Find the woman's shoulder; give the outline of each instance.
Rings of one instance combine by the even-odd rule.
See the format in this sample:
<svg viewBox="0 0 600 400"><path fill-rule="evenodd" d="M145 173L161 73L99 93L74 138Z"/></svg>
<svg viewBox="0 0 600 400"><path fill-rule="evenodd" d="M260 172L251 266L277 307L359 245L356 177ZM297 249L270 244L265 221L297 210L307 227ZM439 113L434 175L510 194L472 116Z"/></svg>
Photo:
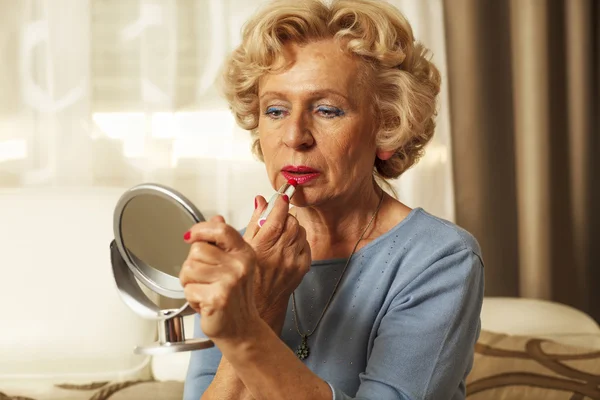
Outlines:
<svg viewBox="0 0 600 400"><path fill-rule="evenodd" d="M385 247L390 254L402 255L401 259L412 262L419 259L424 263L431 263L455 253L463 251L469 252L482 259L481 249L477 240L471 233L454 223L431 214L419 207L412 210L409 215L384 234L371 243L364 250L374 256L380 255Z"/></svg>
<svg viewBox="0 0 600 400"><path fill-rule="evenodd" d="M374 281L376 286L387 285L386 298L395 304L410 304L417 299L435 298L443 302L446 297L439 295L452 292L459 296L467 292L478 293L483 281L483 264L480 248L475 238L467 231L456 224L433 215L420 208L415 208L397 225L361 250L358 258L362 265L371 267L361 269L360 281Z"/></svg>
<svg viewBox="0 0 600 400"><path fill-rule="evenodd" d="M481 249L479 244L475 237L468 231L455 223L451 222L447 220L433 215L421 208L418 208L414 210L418 217L414 220L416 224L414 230L415 234L419 234L428 239L434 244L456 250L466 249L471 251L481 257Z"/></svg>

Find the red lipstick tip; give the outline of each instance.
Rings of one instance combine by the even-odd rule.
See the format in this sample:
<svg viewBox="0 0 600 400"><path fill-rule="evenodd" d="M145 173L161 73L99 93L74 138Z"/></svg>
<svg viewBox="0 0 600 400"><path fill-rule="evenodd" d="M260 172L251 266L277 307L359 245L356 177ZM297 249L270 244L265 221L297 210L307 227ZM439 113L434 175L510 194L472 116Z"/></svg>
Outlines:
<svg viewBox="0 0 600 400"><path fill-rule="evenodd" d="M289 184L295 187L296 187L298 183L297 181L293 179L290 179L286 182Z"/></svg>

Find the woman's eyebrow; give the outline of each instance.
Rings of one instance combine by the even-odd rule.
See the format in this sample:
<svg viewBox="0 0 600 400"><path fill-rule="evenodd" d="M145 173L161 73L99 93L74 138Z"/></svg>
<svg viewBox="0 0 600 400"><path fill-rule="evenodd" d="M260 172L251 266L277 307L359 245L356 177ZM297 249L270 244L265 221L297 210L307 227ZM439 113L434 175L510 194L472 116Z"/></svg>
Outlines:
<svg viewBox="0 0 600 400"><path fill-rule="evenodd" d="M266 97L274 97L285 98L287 97L284 93L275 91L268 91L259 96L259 100L261 100Z"/></svg>
<svg viewBox="0 0 600 400"><path fill-rule="evenodd" d="M340 97L349 102L350 102L347 96L333 89L320 89L318 90L314 90L306 92L307 95L311 97L325 97L332 94L336 96ZM284 93L276 91L268 91L259 96L259 101L266 97L288 98L289 96Z"/></svg>

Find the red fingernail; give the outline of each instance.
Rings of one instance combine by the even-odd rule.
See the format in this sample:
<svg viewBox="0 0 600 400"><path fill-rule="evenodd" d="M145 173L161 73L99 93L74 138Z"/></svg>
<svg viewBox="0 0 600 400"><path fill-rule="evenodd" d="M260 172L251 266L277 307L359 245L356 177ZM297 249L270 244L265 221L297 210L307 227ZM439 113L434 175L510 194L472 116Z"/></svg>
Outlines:
<svg viewBox="0 0 600 400"><path fill-rule="evenodd" d="M282 197L286 203L289 203L289 199L288 195L284 194L283 193Z"/></svg>
<svg viewBox="0 0 600 400"><path fill-rule="evenodd" d="M190 239L191 235L191 233L192 232L188 231L184 234L184 240L186 240L186 241Z"/></svg>
<svg viewBox="0 0 600 400"><path fill-rule="evenodd" d="M257 204L258 206L257 202L257 198L255 197L254 201L254 205L255 211L257 208Z"/></svg>

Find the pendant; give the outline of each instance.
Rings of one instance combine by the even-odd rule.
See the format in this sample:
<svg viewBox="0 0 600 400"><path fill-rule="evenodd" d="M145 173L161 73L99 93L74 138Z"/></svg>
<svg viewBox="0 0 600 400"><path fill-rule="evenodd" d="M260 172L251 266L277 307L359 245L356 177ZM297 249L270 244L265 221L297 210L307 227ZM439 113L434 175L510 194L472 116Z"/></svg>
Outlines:
<svg viewBox="0 0 600 400"><path fill-rule="evenodd" d="M307 335L302 335L302 339L301 344L297 347L296 351L296 355L300 360L304 360L305 359L309 356L310 352L307 341Z"/></svg>

